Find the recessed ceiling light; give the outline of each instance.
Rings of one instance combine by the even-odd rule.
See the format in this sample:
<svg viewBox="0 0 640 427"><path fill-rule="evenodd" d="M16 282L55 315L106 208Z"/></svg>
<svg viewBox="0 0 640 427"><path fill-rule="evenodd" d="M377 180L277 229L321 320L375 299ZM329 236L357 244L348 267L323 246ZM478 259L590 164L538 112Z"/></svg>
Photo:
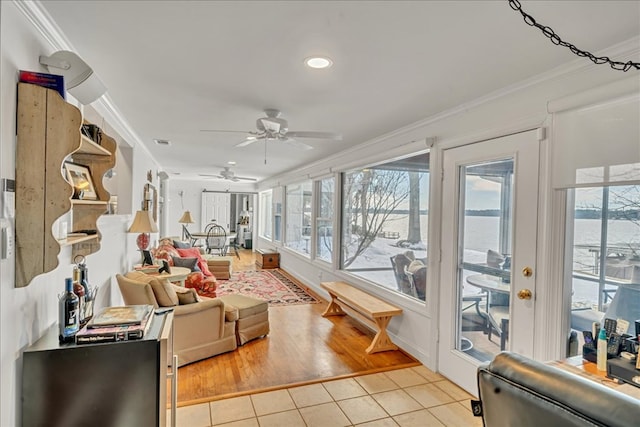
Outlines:
<svg viewBox="0 0 640 427"><path fill-rule="evenodd" d="M164 145L168 146L172 144L171 143L169 140L161 139L154 139L154 142L159 145Z"/></svg>
<svg viewBox="0 0 640 427"><path fill-rule="evenodd" d="M236 165L236 162L234 161L228 161L227 164L232 165Z"/></svg>
<svg viewBox="0 0 640 427"><path fill-rule="evenodd" d="M316 69L322 69L331 67L333 63L330 58L324 57L310 57L305 59L305 64L310 67Z"/></svg>

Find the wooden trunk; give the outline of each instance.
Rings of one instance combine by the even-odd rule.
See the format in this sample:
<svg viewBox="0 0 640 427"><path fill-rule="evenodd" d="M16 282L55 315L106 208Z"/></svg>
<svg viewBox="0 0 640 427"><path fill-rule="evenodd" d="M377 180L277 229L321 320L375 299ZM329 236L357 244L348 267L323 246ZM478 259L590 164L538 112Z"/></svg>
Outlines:
<svg viewBox="0 0 640 427"><path fill-rule="evenodd" d="M279 268L279 253L265 250L256 250L256 263L259 268L264 269L270 269Z"/></svg>

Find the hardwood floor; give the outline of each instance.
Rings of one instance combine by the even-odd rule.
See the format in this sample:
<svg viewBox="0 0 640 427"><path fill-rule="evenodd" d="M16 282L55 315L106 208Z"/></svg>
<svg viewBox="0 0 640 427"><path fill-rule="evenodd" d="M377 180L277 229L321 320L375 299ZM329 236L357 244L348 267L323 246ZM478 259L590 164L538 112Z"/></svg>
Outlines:
<svg viewBox="0 0 640 427"><path fill-rule="evenodd" d="M271 331L267 337L251 341L234 351L185 366L178 370L178 404L182 406L274 389L284 388L293 384L305 384L324 381L329 378L346 377L405 367L421 365L414 358L401 351L390 351L367 355L364 350L369 346L373 333L348 316L321 317L327 302L312 304L270 307L269 311ZM249 250L240 250L240 259L234 256L233 267L234 271L255 269L255 255Z"/></svg>

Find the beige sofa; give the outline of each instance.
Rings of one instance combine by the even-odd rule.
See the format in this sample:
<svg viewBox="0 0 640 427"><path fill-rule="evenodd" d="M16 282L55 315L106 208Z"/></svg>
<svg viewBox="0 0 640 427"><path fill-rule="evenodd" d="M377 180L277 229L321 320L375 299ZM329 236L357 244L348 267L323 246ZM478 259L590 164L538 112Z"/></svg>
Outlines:
<svg viewBox="0 0 640 427"><path fill-rule="evenodd" d="M119 274L116 277L125 305L150 304L156 307L174 307L174 353L178 355L178 367L232 350L237 349L236 334L236 322L238 318L238 309L231 306L225 306L224 302L218 298L212 299L198 296L193 289L186 289L173 285L165 279L161 279L139 272L130 272L123 276Z"/></svg>

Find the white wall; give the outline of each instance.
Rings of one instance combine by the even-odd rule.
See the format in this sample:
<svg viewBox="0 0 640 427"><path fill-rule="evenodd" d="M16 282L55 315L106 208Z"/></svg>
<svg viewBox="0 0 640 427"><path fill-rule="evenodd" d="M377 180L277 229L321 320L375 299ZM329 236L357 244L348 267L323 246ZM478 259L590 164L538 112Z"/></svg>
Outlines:
<svg viewBox="0 0 640 427"><path fill-rule="evenodd" d="M0 263L0 426L20 425L21 368L21 351L34 342L50 327L56 325L58 316L57 297L64 287L64 279L72 274L71 247L64 247L59 255L59 265L55 270L35 278L30 285L23 288L14 288L15 266L15 256ZM124 192L125 196L121 202L126 214L104 216L99 219L98 226L102 234L101 250L86 259L91 285L100 287L96 303L97 307L122 303L114 278L115 273L127 271L139 258L135 243L135 235L125 233L131 221L131 206L136 207L140 205L147 170L159 171L157 164L146 155L146 151L128 148L124 143L123 150L130 152L123 164L124 171L118 175L126 184L105 181L106 186L112 191ZM0 9L0 177L15 179L17 71L21 69L35 71L46 72L38 62L39 55L49 55L54 49L45 40L18 9L14 3L1 1ZM106 123L103 128L121 144L122 140Z"/></svg>
<svg viewBox="0 0 640 427"><path fill-rule="evenodd" d="M217 191L233 193L251 193L255 192L255 184L251 183L247 183L218 180L187 180L183 179L169 178L167 185L167 223L166 236L181 236L182 232L182 225L178 221L185 210L189 210L195 223L188 226L189 231L199 231L201 219L201 199L203 191ZM181 190L183 192L182 201L180 195Z"/></svg>

